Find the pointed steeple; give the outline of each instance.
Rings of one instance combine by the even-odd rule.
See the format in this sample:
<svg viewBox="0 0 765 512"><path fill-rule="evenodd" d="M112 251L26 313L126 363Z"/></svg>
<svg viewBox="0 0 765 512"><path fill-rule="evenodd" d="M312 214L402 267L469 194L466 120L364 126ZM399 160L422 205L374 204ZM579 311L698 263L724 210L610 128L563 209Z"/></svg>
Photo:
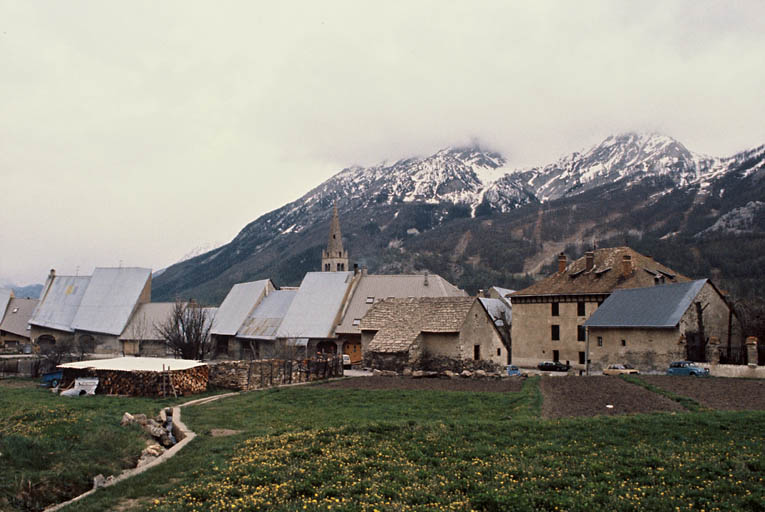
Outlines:
<svg viewBox="0 0 765 512"><path fill-rule="evenodd" d="M333 209L333 215L330 224L329 236L327 249L322 252L322 271L347 271L349 267L348 253L343 248L341 231L337 206L335 202Z"/></svg>

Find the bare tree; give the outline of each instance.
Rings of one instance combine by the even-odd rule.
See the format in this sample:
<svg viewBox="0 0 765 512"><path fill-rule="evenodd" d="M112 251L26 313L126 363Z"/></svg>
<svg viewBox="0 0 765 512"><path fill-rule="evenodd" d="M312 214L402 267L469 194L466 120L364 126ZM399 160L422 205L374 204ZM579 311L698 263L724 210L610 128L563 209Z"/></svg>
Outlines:
<svg viewBox="0 0 765 512"><path fill-rule="evenodd" d="M155 325L155 329L164 339L171 351L176 355L184 359L203 360L209 357L213 348L210 333L212 326L212 315L209 314L209 310L192 301L187 303L176 301L172 311L167 319L162 323Z"/></svg>

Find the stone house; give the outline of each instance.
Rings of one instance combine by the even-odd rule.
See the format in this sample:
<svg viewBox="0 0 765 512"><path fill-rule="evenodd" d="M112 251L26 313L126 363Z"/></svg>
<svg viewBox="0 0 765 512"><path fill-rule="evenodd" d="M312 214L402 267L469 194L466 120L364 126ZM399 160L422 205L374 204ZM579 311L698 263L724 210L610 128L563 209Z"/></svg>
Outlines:
<svg viewBox="0 0 765 512"><path fill-rule="evenodd" d="M643 288L615 290L585 323L588 333L588 344L592 371L600 371L611 363L628 363L644 371L665 370L671 361L689 359L699 361L719 362L721 356L729 356L731 350L742 351L743 341L740 322L719 290L707 279Z"/></svg>
<svg viewBox="0 0 765 512"><path fill-rule="evenodd" d="M363 349L361 339L361 331L359 327L361 320L375 303L388 298L427 297L465 297L466 293L439 276L426 273L422 275L369 275L363 267L341 322L335 330L342 353L349 355L353 364L362 362Z"/></svg>
<svg viewBox="0 0 765 512"><path fill-rule="evenodd" d="M116 354L121 352L122 348L119 338L139 304L151 302L151 270L143 268L96 268L91 276L58 276L53 269L46 281L38 303L30 319L30 339L42 349L64 341L75 341L92 348L92 352L99 354Z"/></svg>
<svg viewBox="0 0 765 512"><path fill-rule="evenodd" d="M656 285L688 282L690 279L626 246L589 251L582 257L569 264L565 255L561 253L558 258L558 271L547 278L510 295L513 311L511 334L512 338L512 362L522 367L533 368L541 361L548 360L569 362L575 370L585 370L587 332L584 323L616 289L644 288Z"/></svg>
<svg viewBox="0 0 765 512"><path fill-rule="evenodd" d="M401 371L405 368L432 370L447 370L458 371L483 367L494 368L507 360L506 349L501 336L483 302L473 297L423 297L419 298L390 298L375 303L361 320L360 327L365 366L380 369Z"/></svg>
<svg viewBox="0 0 765 512"><path fill-rule="evenodd" d="M8 299L6 303L2 305L3 297L0 297L0 348L6 351L16 352L22 350L22 346L31 345L30 330L28 323L34 310L38 303L38 299L25 299L12 297L12 294L7 294Z"/></svg>

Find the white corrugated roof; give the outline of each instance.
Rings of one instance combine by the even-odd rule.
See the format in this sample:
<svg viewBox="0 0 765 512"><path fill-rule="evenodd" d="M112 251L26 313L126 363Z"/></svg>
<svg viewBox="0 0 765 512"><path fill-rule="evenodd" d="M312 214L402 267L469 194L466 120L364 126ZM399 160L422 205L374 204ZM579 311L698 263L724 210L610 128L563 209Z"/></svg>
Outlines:
<svg viewBox="0 0 765 512"><path fill-rule="evenodd" d="M139 298L151 275L151 270L146 268L96 268L86 289L71 325L73 329L85 331L118 335L122 333L138 303Z"/></svg>
<svg viewBox="0 0 765 512"><path fill-rule="evenodd" d="M295 297L277 333L278 338L328 338L334 335L335 322L343 305L343 301L353 280L353 272L309 272L305 276Z"/></svg>
<svg viewBox="0 0 765 512"><path fill-rule="evenodd" d="M255 339L274 339L281 324L294 298L297 294L297 290L277 290L272 292L266 297L261 302L247 317L235 336L242 338Z"/></svg>
<svg viewBox="0 0 765 512"><path fill-rule="evenodd" d="M235 284L219 307L216 315L211 334L232 336L236 334L255 306L260 303L264 296L274 290L270 280L260 280L258 281Z"/></svg>
<svg viewBox="0 0 765 512"><path fill-rule="evenodd" d="M73 332L72 322L76 315L82 299L90 281L90 276L57 276L52 279L47 289L44 289L41 299L30 320L30 324L69 332Z"/></svg>
<svg viewBox="0 0 765 512"><path fill-rule="evenodd" d="M8 288L0 288L0 322L2 322L7 306L13 295L12 289Z"/></svg>
<svg viewBox="0 0 765 512"><path fill-rule="evenodd" d="M191 368L206 365L199 361L192 360L161 358L145 357L122 357L120 358L93 360L61 364L57 368L70 368L104 370L129 371L153 371L158 372L163 371L163 365L165 370L185 370Z"/></svg>

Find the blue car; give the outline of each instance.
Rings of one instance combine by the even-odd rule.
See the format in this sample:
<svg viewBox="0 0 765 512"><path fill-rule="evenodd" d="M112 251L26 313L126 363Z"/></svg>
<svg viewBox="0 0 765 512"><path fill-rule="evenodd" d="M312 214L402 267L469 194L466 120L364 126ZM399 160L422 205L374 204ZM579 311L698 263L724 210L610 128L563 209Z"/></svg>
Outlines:
<svg viewBox="0 0 765 512"><path fill-rule="evenodd" d="M44 374L41 379L41 386L54 388L58 386L62 378L62 373L63 373L60 369L59 371L49 372Z"/></svg>
<svg viewBox="0 0 765 512"><path fill-rule="evenodd" d="M514 365L508 365L506 368L508 377L509 376L521 376L521 373L518 367Z"/></svg>
<svg viewBox="0 0 765 512"><path fill-rule="evenodd" d="M709 377L709 369L700 366L690 361L676 361L671 363L667 371L667 375L681 375L688 376Z"/></svg>

